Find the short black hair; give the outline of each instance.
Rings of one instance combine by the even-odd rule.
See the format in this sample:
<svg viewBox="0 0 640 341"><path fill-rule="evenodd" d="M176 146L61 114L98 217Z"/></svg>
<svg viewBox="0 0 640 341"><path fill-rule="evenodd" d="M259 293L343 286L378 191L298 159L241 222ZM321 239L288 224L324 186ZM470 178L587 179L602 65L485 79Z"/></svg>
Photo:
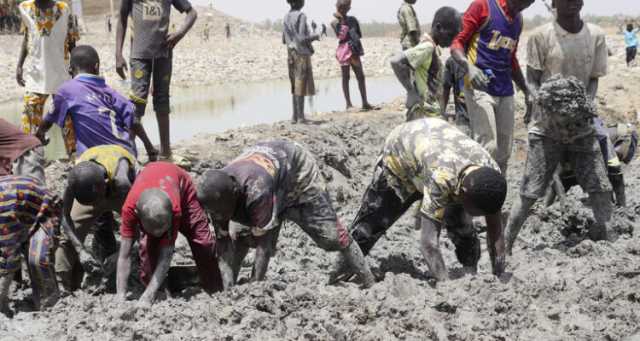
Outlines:
<svg viewBox="0 0 640 341"><path fill-rule="evenodd" d="M90 205L96 202L98 194L96 188L104 184L106 175L102 166L92 161L83 161L73 167L69 174L68 185L76 200L81 204L86 205Z"/></svg>
<svg viewBox="0 0 640 341"><path fill-rule="evenodd" d="M628 24L627 25L627 31L631 32L632 30L633 32L634 26L632 23L630 23Z"/></svg>
<svg viewBox="0 0 640 341"><path fill-rule="evenodd" d="M99 56L96 50L92 47L88 45L81 45L75 47L71 52L70 62L71 66L79 70L93 70L100 61Z"/></svg>
<svg viewBox="0 0 640 341"><path fill-rule="evenodd" d="M235 180L228 174L221 170L209 170L203 174L200 181L197 186L197 196L200 202L204 204L213 203L217 207L222 206L226 201L226 199L232 198L236 195L235 186Z"/></svg>
<svg viewBox="0 0 640 341"><path fill-rule="evenodd" d="M474 206L486 214L495 214L500 212L506 198L507 190L507 183L504 176L498 171L489 167L482 167L472 171L465 177L464 184L464 192L465 196L469 197Z"/></svg>
<svg viewBox="0 0 640 341"><path fill-rule="evenodd" d="M159 188L151 188L142 192L136 204L136 208L138 216L144 228L147 232L151 232L150 229L157 230L161 230L163 233L171 228L173 216L173 209L171 200L166 192Z"/></svg>
<svg viewBox="0 0 640 341"><path fill-rule="evenodd" d="M446 27L457 28L455 29L460 30L462 24L461 20L461 16L459 12L455 9L449 6L445 6L438 9L435 14L432 25L433 26L439 23L441 26Z"/></svg>

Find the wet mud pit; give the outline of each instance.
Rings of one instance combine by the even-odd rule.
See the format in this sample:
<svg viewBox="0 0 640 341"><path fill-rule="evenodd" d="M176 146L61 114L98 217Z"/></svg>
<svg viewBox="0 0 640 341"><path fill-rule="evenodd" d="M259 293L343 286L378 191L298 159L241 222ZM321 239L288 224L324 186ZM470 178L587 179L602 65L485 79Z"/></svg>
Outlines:
<svg viewBox="0 0 640 341"><path fill-rule="evenodd" d="M581 203L582 193L576 189L572 190L565 205L556 204L547 210L538 205L525 225L508 263L508 279L501 281L491 275L489 260L483 240L483 252L478 275L462 275L452 245L444 234L441 239L441 248L453 280L434 286L418 248L418 232L413 229L412 210L405 215L373 249L368 260L379 280L370 290L361 290L353 283L331 286L325 285L336 255L321 251L296 225L286 224L280 236L277 254L272 258L266 282L241 284L228 292L208 296L195 287L187 287L173 297L157 302L150 311L134 310L135 302L116 303L112 294L95 296L83 291L67 297L47 312L20 312L12 321L0 316L0 334L3 340L50 339L82 340L89 339L142 340L280 340L284 339L333 340L624 340L640 329L640 248L637 217L640 212L640 178L635 170L640 165L636 159L626 170L628 209L615 211L615 228L619 235L615 242L594 242L584 240L588 225L592 222L590 210ZM375 114L342 114L323 117L324 122L307 126L292 126L287 123L257 126L216 135L198 136L180 148L180 152L193 157L192 173L196 176L211 167L220 167L238 154L243 147L261 139L283 137L301 142L315 153L341 218L347 226L355 214L386 134L403 119L399 109L390 114L388 109ZM510 194L504 209L508 210L516 195L524 163L521 156L513 161L509 173ZM175 266L191 265L187 243L179 243ZM47 169L51 178L62 179L63 165L56 163ZM245 261L240 278L248 278L252 259L250 255ZM14 305L31 293L27 288L14 294ZM61 191L62 181L52 184Z"/></svg>

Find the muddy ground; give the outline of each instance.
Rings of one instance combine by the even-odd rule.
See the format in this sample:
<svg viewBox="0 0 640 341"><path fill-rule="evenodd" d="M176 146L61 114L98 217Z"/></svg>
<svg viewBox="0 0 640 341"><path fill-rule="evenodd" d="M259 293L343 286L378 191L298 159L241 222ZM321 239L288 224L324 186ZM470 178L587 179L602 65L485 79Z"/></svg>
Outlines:
<svg viewBox="0 0 640 341"><path fill-rule="evenodd" d="M626 168L630 209L616 212L615 228L620 237L614 242L592 242L584 239L586 227L593 220L579 200L585 196L578 190L573 191L565 208L557 204L548 209L537 206L524 228L508 262L509 275L503 282L491 275L488 255L484 247L478 275L462 275L450 242L444 235L440 242L453 280L433 286L427 267L418 249L418 232L413 229L411 212L405 215L374 248L368 260L379 280L370 290L361 290L353 282L332 287L325 284L336 255L324 253L295 225L287 224L282 233L265 282L240 285L231 291L208 296L195 287L187 288L174 297L157 302L151 311L134 310L134 302L116 303L113 294L94 296L82 291L65 298L48 312L21 312L12 320L0 316L0 334L2 340L82 340L97 339L132 340L427 340L623 340L640 330L640 248L638 215L640 211L640 178L637 171L640 161ZM282 137L300 142L315 152L341 218L348 225L357 211L361 195L369 182L375 160L386 134L403 120L399 105L391 105L376 113L324 115L313 125L292 125L285 123L252 127L216 135L196 136L190 143L180 147L180 151L194 159L192 173L196 177L206 169L221 166L239 153L244 146L265 138ZM509 174L510 193L505 210L512 205L524 163L524 145L518 143ZM51 178L62 179L64 167L58 162L47 169ZM23 307L29 289L18 291L12 304ZM188 249L182 244L178 261L188 263ZM241 277L250 276L251 257L247 257Z"/></svg>

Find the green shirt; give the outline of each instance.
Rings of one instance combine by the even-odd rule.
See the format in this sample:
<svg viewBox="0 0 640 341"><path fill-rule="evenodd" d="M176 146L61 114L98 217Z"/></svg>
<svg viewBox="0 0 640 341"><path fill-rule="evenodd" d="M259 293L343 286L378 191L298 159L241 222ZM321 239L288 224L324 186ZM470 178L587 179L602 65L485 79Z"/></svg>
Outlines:
<svg viewBox="0 0 640 341"><path fill-rule="evenodd" d="M416 89L423 99L423 103L421 104L419 109L423 111L423 116L430 117L439 117L440 113L440 105L439 100L442 94L443 78L443 66L439 56L440 52L439 49L432 40L430 36L425 35L424 39L416 46L403 52L407 58L410 65L413 69Z"/></svg>

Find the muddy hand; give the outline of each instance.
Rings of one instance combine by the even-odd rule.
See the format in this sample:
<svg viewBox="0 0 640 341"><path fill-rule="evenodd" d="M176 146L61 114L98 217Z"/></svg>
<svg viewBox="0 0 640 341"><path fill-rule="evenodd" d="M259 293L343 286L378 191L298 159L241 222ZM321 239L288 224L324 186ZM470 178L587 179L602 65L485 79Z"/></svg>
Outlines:
<svg viewBox="0 0 640 341"><path fill-rule="evenodd" d="M23 87L25 86L25 82L23 78L23 68L21 67L17 67L16 72L16 80L19 86Z"/></svg>
<svg viewBox="0 0 640 341"><path fill-rule="evenodd" d="M119 54L116 58L116 70L117 74L122 78L120 79L126 80L127 78L126 73L128 70L127 64L123 56Z"/></svg>
<svg viewBox="0 0 640 341"><path fill-rule="evenodd" d="M101 276L103 273L102 266L91 254L84 250L81 250L79 256L81 265L86 272L93 276Z"/></svg>

